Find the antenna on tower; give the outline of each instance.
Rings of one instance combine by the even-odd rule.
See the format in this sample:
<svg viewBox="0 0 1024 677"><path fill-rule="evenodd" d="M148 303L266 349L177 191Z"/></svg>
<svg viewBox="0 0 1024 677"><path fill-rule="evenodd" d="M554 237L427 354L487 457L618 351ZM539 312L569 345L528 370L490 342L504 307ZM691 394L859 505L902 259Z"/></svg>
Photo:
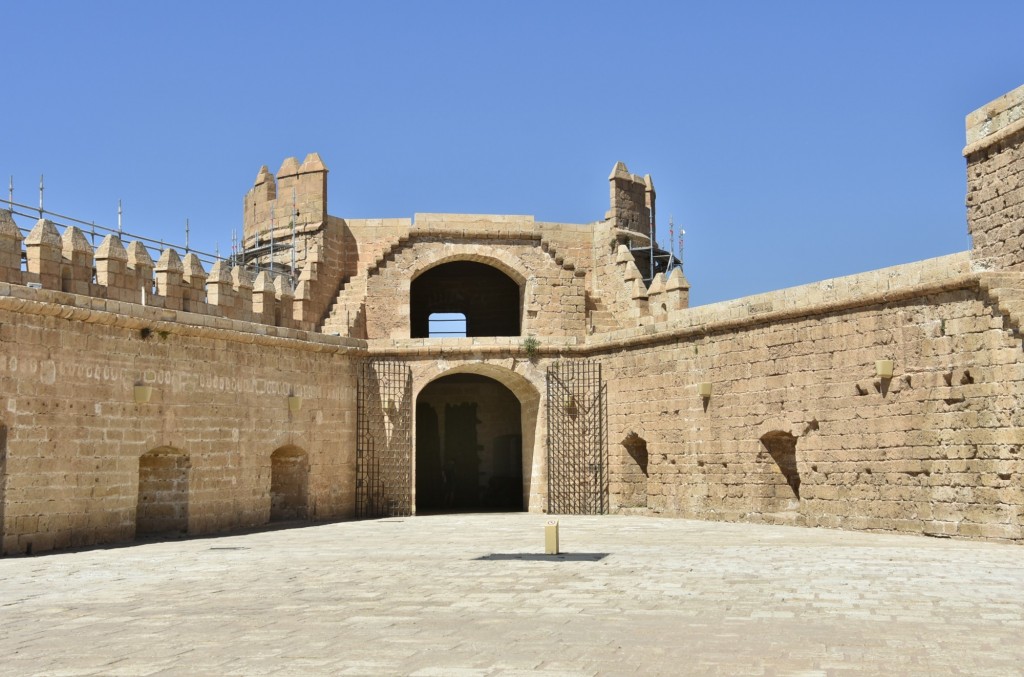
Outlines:
<svg viewBox="0 0 1024 677"><path fill-rule="evenodd" d="M188 254L189 252L189 248L190 226L189 219L190 218L186 217L185 230L185 253Z"/></svg>
<svg viewBox="0 0 1024 677"><path fill-rule="evenodd" d="M41 173L40 177L39 190L39 218L42 220L44 211L44 177Z"/></svg>
<svg viewBox="0 0 1024 677"><path fill-rule="evenodd" d="M122 202L120 198L118 201L117 219L117 223L119 238L123 237L122 222L122 217L123 215Z"/></svg>
<svg viewBox="0 0 1024 677"><path fill-rule="evenodd" d="M674 223L673 216L674 215L670 214L668 225L669 231L669 241L671 249L672 261L676 261L676 251L674 231Z"/></svg>

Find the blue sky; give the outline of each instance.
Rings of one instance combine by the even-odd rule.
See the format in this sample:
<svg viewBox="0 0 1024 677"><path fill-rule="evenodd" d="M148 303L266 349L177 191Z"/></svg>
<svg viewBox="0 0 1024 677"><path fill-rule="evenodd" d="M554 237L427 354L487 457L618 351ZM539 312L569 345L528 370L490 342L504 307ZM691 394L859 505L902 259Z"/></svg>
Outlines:
<svg viewBox="0 0 1024 677"><path fill-rule="evenodd" d="M286 156L318 151L330 169L329 209L334 216L410 217L416 212L521 213L552 221L589 222L603 218L608 199L607 176L618 159L636 173L654 175L662 232L670 215L687 231L685 265L696 305L967 249L963 116L1024 82L1024 54L1015 35L1024 23L1024 3L882 2L245 2L40 2L4 3L0 9L5 101L0 119L0 177L14 176L16 201L36 204L38 175L45 172L47 209L114 226L118 198L124 201L126 230L182 243L188 217L193 247L228 251L232 229L240 230L242 198L263 163L275 171Z"/></svg>

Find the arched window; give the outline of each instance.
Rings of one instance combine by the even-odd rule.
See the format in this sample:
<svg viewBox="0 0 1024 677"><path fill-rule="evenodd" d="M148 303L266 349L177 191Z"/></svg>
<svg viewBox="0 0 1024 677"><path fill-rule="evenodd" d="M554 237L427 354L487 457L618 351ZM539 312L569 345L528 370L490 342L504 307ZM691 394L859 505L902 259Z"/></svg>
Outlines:
<svg viewBox="0 0 1024 677"><path fill-rule="evenodd" d="M454 261L431 268L413 280L410 289L410 337L415 338L435 337L432 318L463 316L465 323L463 337L519 336L521 331L522 291L518 283L499 269L482 263L470 261ZM453 336L458 334L439 334L435 336Z"/></svg>

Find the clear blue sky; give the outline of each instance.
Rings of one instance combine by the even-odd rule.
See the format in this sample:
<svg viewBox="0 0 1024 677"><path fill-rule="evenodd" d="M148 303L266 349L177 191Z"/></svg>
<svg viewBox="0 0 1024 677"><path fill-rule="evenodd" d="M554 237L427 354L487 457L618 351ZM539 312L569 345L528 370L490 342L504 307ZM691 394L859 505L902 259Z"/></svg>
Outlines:
<svg viewBox="0 0 1024 677"><path fill-rule="evenodd" d="M232 228L240 230L242 198L263 163L275 171L286 156L318 151L330 169L330 213L350 217L407 217L429 211L534 214L539 220L589 222L603 218L608 199L607 177L616 160L655 178L662 231L670 214L687 232L685 265L694 303L706 303L967 249L963 121L965 114L1024 82L1024 55L1018 35L1024 24L1024 3L1016 2L466 2L5 2L1 8L4 107L0 120L0 177L14 176L16 201L36 203L38 175L45 172L47 208L114 226L118 198L125 202L125 229L181 242L185 217L191 219L193 247L228 250Z"/></svg>

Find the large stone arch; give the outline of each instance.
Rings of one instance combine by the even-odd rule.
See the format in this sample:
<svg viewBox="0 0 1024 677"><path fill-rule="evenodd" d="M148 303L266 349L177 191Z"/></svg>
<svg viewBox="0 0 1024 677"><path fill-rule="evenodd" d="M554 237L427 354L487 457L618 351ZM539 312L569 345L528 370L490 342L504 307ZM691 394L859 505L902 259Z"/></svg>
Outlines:
<svg viewBox="0 0 1024 677"><path fill-rule="evenodd" d="M520 294L520 318L519 335L584 336L585 323L585 280L582 272L561 264L534 239L506 239L483 237L474 242L468 234L465 241L447 242L431 239L414 239L366 279L364 312L367 339L383 338L400 339L410 337L413 311L410 297L414 281L439 266L461 262L479 263L500 272L518 285Z"/></svg>
<svg viewBox="0 0 1024 677"><path fill-rule="evenodd" d="M522 441L523 493L523 509L532 512L541 512L546 500L545 471L543 418L541 413L543 378L542 372L528 375L513 368L524 363L517 363L509 366L478 361L450 364L445 362L421 363L414 365L413 380L413 403L418 402L423 389L430 384L444 377L460 374L473 374L490 378L504 386L515 396L520 405Z"/></svg>
<svg viewBox="0 0 1024 677"><path fill-rule="evenodd" d="M417 292L421 298L432 296L429 291L421 288L427 277L431 277L445 269L458 269L460 264L476 264L481 272L480 278L490 286L501 285L500 280L488 280L487 269L494 271L517 288L516 308L512 308L506 292L502 290L498 302L503 308L502 316L515 313L514 328L503 326L509 323L501 320L498 324L502 327L497 331L474 331L471 326L474 321L467 315L467 336L522 336L526 322L526 300L532 297L534 289L531 279L525 272L528 267L520 255L489 245L464 243L460 244L448 243L438 250L424 249L416 259L416 267L409 273L410 337L427 337L427 317L430 311L417 302ZM508 293L516 294L511 288Z"/></svg>
<svg viewBox="0 0 1024 677"><path fill-rule="evenodd" d="M455 260L435 265L411 279L409 296L410 336L415 339L435 336L431 323L433 319L461 317L455 331L466 337L505 336L521 336L523 320L524 285L505 271L488 263L466 260Z"/></svg>
<svg viewBox="0 0 1024 677"><path fill-rule="evenodd" d="M440 253L429 253L423 258L418 260L419 264L410 276L410 282L432 269L445 264L463 261L481 263L497 269L512 279L521 286L526 285L529 280L529 276L523 272L528 267L521 257L490 245L468 244L446 244Z"/></svg>

